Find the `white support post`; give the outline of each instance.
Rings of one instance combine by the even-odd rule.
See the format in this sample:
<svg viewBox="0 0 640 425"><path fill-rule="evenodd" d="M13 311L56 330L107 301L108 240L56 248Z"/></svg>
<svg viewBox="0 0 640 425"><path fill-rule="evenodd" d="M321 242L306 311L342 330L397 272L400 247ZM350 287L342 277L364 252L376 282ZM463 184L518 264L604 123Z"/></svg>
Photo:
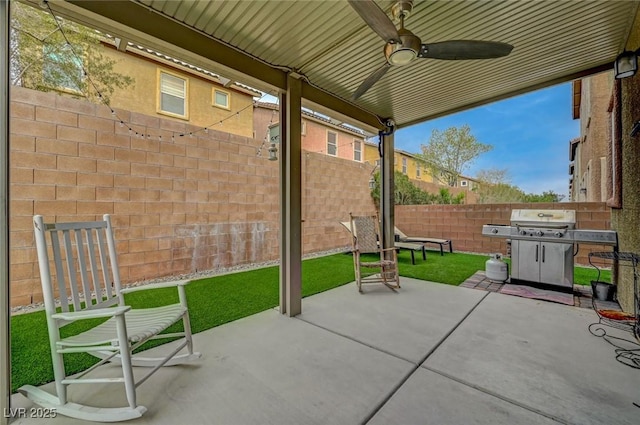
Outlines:
<svg viewBox="0 0 640 425"><path fill-rule="evenodd" d="M389 248L394 246L394 227L395 223L394 214L394 137L391 128L382 137L382 149L383 157L381 163L381 195L380 199L381 207L381 222L382 244L384 248Z"/></svg>
<svg viewBox="0 0 640 425"><path fill-rule="evenodd" d="M302 85L301 80L290 75L287 79L287 90L286 95L280 97L280 158L281 216L281 250L280 295L280 312L291 317L301 314L302 258L302 183L301 133L302 107L301 103Z"/></svg>
<svg viewBox="0 0 640 425"><path fill-rule="evenodd" d="M9 1L0 0L0 151L0 278L0 411L4 414L0 415L0 425L7 425L9 420L4 412L10 412L11 398L10 323L9 268L9 134L9 37L10 18Z"/></svg>

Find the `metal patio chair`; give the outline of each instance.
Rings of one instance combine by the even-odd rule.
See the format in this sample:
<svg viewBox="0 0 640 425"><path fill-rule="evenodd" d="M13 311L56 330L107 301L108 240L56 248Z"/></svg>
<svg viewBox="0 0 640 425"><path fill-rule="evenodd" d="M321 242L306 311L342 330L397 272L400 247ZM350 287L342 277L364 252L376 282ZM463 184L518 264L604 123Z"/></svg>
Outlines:
<svg viewBox="0 0 640 425"><path fill-rule="evenodd" d="M379 219L377 215L371 216L354 216L350 213L350 229L352 237L352 249L356 282L359 292L362 292L362 284L378 283L382 284L395 291L396 288L400 288L398 269L397 254L395 247L385 249L380 246L380 230ZM378 258L374 261L369 261L363 258L361 254L377 254ZM363 276L361 268L373 269L378 272L371 275Z"/></svg>
<svg viewBox="0 0 640 425"><path fill-rule="evenodd" d="M200 353L194 352L191 333L185 287L190 281L177 281L127 288L121 288L114 236L108 213L101 221L47 224L39 214L34 217L34 229L55 380L56 395L28 384L18 389L21 393L40 406L53 409L59 414L84 420L111 422L133 419L141 416L148 410L136 402L136 388L161 367L180 364L200 358ZM128 407L100 407L83 405L69 401L67 395L68 386L73 384L87 385L123 383ZM150 308L134 309L125 304L124 293L167 287L177 287L179 303ZM75 376L67 376L63 356L69 353L87 353L100 359L95 365ZM144 352L133 354L134 350L149 340L162 338L177 338L176 346L170 345L171 352L160 357L146 356ZM98 367L108 362L121 365L122 376L102 378L85 376ZM86 321L92 327L84 332L70 336L62 336L61 329L72 322ZM143 376L135 381L133 371L135 365L152 368ZM183 329L175 332L161 333L179 321ZM101 323L95 325L96 319L102 319Z"/></svg>

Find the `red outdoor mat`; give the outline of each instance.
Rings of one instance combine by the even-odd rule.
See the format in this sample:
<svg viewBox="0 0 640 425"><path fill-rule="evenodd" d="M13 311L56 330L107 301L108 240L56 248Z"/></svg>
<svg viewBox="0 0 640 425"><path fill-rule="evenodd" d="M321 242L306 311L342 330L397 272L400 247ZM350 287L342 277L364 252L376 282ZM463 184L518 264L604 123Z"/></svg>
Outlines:
<svg viewBox="0 0 640 425"><path fill-rule="evenodd" d="M524 285L508 284L504 284L502 288L498 292L509 295L513 295L528 298L537 299L560 303L573 306L574 304L574 298L572 293L568 293L533 287Z"/></svg>

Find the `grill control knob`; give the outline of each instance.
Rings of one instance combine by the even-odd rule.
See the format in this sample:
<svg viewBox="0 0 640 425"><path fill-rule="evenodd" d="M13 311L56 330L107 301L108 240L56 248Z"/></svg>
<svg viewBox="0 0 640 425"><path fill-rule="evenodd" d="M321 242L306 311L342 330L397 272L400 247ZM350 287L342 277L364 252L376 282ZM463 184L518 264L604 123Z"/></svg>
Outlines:
<svg viewBox="0 0 640 425"><path fill-rule="evenodd" d="M527 234L526 230L520 230L520 235L525 235Z"/></svg>
<svg viewBox="0 0 640 425"><path fill-rule="evenodd" d="M491 233L496 234L498 233L498 229L497 228L493 228L491 231Z"/></svg>
<svg viewBox="0 0 640 425"><path fill-rule="evenodd" d="M559 232L555 232L554 235L554 236L559 238L563 237L563 233Z"/></svg>
<svg viewBox="0 0 640 425"><path fill-rule="evenodd" d="M540 230L539 230L535 232L535 235L539 237L543 236L545 234Z"/></svg>

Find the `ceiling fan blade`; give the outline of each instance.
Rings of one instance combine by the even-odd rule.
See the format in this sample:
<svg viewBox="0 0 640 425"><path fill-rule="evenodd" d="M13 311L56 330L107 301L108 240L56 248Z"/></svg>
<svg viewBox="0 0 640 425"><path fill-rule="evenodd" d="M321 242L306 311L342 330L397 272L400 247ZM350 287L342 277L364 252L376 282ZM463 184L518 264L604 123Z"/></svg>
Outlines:
<svg viewBox="0 0 640 425"><path fill-rule="evenodd" d="M366 79L365 79L354 93L350 99L355 100L360 97L376 83L389 69L391 65L389 63L385 63L384 65L375 71Z"/></svg>
<svg viewBox="0 0 640 425"><path fill-rule="evenodd" d="M470 40L453 40L427 44L423 44L417 57L450 60L483 59L492 59L506 56L512 51L513 46L506 43Z"/></svg>
<svg viewBox="0 0 640 425"><path fill-rule="evenodd" d="M399 42L399 36L396 28L392 21L376 3L372 0L347 0L351 6L361 17L367 24L372 29L385 41L389 41L394 40Z"/></svg>

